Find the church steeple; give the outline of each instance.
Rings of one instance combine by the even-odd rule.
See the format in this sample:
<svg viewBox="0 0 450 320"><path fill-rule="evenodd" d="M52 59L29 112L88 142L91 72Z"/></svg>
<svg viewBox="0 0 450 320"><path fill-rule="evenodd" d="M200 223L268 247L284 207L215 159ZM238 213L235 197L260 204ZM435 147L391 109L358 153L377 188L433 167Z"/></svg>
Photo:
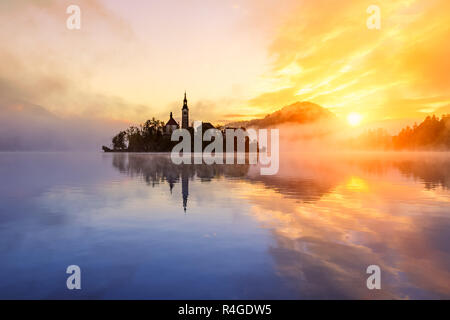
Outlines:
<svg viewBox="0 0 450 320"><path fill-rule="evenodd" d="M182 129L188 129L189 125L189 109L187 103L186 90L185 92L183 104L182 111Z"/></svg>
<svg viewBox="0 0 450 320"><path fill-rule="evenodd" d="M187 102L186 92L185 90L183 105L183 109L188 109Z"/></svg>

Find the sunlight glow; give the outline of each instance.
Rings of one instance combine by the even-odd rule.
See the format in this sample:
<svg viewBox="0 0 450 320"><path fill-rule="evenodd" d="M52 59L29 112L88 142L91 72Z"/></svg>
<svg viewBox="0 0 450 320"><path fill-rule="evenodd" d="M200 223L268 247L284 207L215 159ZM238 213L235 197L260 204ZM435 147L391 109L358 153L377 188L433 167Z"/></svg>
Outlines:
<svg viewBox="0 0 450 320"><path fill-rule="evenodd" d="M349 114L348 113L347 119L348 123L352 126L356 126L360 125L361 122L363 117L362 116L362 115L358 113L353 112Z"/></svg>

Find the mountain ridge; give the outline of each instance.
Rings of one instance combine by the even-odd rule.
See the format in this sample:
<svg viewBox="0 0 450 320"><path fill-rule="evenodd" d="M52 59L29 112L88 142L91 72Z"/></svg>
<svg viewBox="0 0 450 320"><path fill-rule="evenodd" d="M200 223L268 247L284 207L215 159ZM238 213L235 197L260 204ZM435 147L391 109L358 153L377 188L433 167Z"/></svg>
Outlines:
<svg viewBox="0 0 450 320"><path fill-rule="evenodd" d="M249 128L247 127L267 128L275 125L288 124L307 124L316 122L320 120L327 120L336 119L336 115L320 105L306 101L297 101L295 103L285 106L280 109L265 116L264 118L245 121L230 122L225 126L234 127L242 127Z"/></svg>

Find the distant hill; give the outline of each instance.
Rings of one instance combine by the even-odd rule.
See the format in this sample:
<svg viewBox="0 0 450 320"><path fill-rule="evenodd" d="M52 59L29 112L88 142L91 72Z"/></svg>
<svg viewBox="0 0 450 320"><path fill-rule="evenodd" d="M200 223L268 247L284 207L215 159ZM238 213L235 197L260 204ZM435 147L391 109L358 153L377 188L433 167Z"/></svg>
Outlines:
<svg viewBox="0 0 450 320"><path fill-rule="evenodd" d="M320 120L331 120L337 118L334 114L326 109L316 104L309 102L296 102L268 115L262 119L255 119L248 121L242 121L229 123L227 126L232 127L251 127L264 128L271 127L282 124L304 124L313 123Z"/></svg>

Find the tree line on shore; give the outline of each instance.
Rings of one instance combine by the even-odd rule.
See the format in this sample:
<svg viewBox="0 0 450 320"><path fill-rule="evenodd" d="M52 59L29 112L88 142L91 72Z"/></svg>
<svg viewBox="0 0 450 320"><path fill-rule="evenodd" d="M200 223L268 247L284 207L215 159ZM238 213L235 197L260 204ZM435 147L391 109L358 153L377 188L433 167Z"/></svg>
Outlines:
<svg viewBox="0 0 450 320"><path fill-rule="evenodd" d="M138 126L140 127L130 126L127 130L121 131L112 138L111 148L106 146L102 146L103 151L108 152L171 152L174 146L180 142L178 141L171 141L171 134L165 133L165 127L164 122L153 118ZM210 129L216 129L221 130L221 127L216 128L211 124L206 122L201 124L201 128L196 128L203 133ZM187 130L189 131L191 139L191 146L194 147L194 128L190 126ZM249 152L250 148L250 141L248 137L245 137L244 147L246 152ZM211 142L207 141L202 141L202 151ZM234 137L234 151L236 151L238 146L237 137ZM226 146L226 136L223 134L222 139L223 146ZM245 127L241 129L245 131ZM214 136L212 141L216 139Z"/></svg>
<svg viewBox="0 0 450 320"><path fill-rule="evenodd" d="M396 135L392 135L382 128L370 130L363 134L346 142L351 148L360 149L403 150L450 150L450 115L445 115L440 118L434 115L428 117L419 124L415 124L404 128ZM170 152L179 141L171 141L171 134L164 134L164 122L153 118L138 127L134 126L130 126L127 130L121 131L112 138L111 148L103 146L104 152ZM215 127L208 123L202 123L202 132ZM192 138L193 136L193 128L189 128ZM246 143L246 149L248 149L248 140ZM207 145L204 143L203 148Z"/></svg>
<svg viewBox="0 0 450 320"><path fill-rule="evenodd" d="M415 124L404 128L396 135L390 135L385 129L381 129L370 130L358 137L350 141L350 145L355 148L377 149L390 150L450 150L450 115L444 115L440 118L434 115L428 117L419 124Z"/></svg>

